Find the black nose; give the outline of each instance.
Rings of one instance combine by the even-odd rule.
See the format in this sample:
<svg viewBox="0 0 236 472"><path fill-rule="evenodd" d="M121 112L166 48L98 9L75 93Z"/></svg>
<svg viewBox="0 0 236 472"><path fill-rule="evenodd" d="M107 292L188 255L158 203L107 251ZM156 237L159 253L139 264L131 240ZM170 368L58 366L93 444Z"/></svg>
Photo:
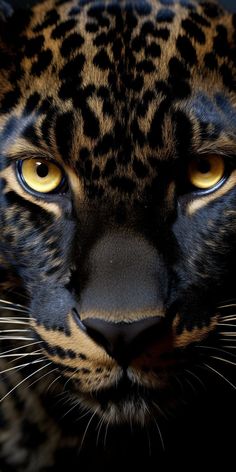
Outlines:
<svg viewBox="0 0 236 472"><path fill-rule="evenodd" d="M104 347L108 354L115 359L120 365L124 366L128 364L130 360L140 354L153 339L157 339L163 331L164 325L164 318L159 316L152 317L129 323L125 322L121 322L117 323L105 321L97 318L87 318L81 322L77 313L77 321L82 329L86 331L89 336L97 343Z"/></svg>

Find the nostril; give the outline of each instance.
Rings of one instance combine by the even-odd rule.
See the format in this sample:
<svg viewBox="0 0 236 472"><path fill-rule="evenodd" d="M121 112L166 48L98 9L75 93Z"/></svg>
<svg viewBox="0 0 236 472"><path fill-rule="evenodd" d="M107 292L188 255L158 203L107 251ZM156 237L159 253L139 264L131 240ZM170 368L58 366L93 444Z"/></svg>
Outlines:
<svg viewBox="0 0 236 472"><path fill-rule="evenodd" d="M147 344L151 343L154 339L158 340L159 337L162 336L165 330L164 326L165 326L164 318L159 316L143 319L133 322L110 322L97 318L86 318L82 322L76 310L74 310L76 316L76 320L80 328L98 344L102 346L110 356L116 359L119 364L124 365L128 363L130 359L135 357L142 352Z"/></svg>
<svg viewBox="0 0 236 472"><path fill-rule="evenodd" d="M102 345L105 349L109 347L108 342L106 338L102 333L103 331L103 327L98 325L103 325L103 323L107 323L101 320L97 319L91 319L89 318L83 321L82 321L80 316L77 310L73 309L74 318L75 318L77 324L81 330L94 340L97 344Z"/></svg>
<svg viewBox="0 0 236 472"><path fill-rule="evenodd" d="M76 322L79 327L82 331L87 332L87 329L83 322L81 320L80 316L78 312L74 307L72 310L72 312L73 314Z"/></svg>

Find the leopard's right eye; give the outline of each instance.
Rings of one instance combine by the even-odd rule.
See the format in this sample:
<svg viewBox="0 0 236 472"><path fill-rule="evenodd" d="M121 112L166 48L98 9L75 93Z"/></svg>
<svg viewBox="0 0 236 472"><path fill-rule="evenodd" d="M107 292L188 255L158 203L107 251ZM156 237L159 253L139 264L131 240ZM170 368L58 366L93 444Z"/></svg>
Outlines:
<svg viewBox="0 0 236 472"><path fill-rule="evenodd" d="M206 190L210 189L214 190L215 186L221 182L223 183L223 179L225 175L225 163L223 157L219 155L210 155L196 159L192 159L188 167L188 179L192 186L199 190Z"/></svg>
<svg viewBox="0 0 236 472"><path fill-rule="evenodd" d="M28 191L32 191L41 194L48 194L57 192L61 189L65 182L65 177L63 171L57 163L44 159L31 158L17 161L17 172L18 178L20 182Z"/></svg>

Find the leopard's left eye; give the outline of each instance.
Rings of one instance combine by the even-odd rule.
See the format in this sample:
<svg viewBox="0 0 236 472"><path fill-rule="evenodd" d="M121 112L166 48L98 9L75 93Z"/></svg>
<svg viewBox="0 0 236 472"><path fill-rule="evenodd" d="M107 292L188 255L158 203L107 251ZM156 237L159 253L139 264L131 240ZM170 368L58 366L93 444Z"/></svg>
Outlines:
<svg viewBox="0 0 236 472"><path fill-rule="evenodd" d="M63 185L65 181L65 177L63 172L61 168L55 163L51 161L44 159L31 158L23 160L17 162L17 171L20 182L27 190L31 190L38 193L42 194L46 194L58 191Z"/></svg>
<svg viewBox="0 0 236 472"><path fill-rule="evenodd" d="M202 190L213 189L218 184L223 181L225 174L225 163L223 157L216 155L210 155L197 159L192 159L189 165L188 170L188 179L191 184L197 189Z"/></svg>

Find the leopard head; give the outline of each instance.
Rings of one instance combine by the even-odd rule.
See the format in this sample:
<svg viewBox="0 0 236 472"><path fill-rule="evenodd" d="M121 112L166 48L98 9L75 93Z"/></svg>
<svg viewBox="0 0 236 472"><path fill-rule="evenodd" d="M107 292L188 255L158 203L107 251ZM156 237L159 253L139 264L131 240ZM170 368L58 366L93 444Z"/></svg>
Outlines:
<svg viewBox="0 0 236 472"><path fill-rule="evenodd" d="M193 0L98 1L92 0L49 0L41 2L27 13L13 13L3 6L0 58L2 65L0 73L0 176L1 180L0 209L0 255L5 276L2 285L13 287L16 280L27 298L27 307L33 339L39 342L46 357L66 382L71 400L91 409L111 424L132 421L144 424L161 410L175 407L182 394L174 384L187 376L195 383L204 370L210 375L220 376L224 365L218 350L225 348L225 362L231 363L234 323L230 312L222 312L222 306L235 297L234 287L236 244L236 180L235 157L236 144L235 17L211 2L197 3Z"/></svg>

